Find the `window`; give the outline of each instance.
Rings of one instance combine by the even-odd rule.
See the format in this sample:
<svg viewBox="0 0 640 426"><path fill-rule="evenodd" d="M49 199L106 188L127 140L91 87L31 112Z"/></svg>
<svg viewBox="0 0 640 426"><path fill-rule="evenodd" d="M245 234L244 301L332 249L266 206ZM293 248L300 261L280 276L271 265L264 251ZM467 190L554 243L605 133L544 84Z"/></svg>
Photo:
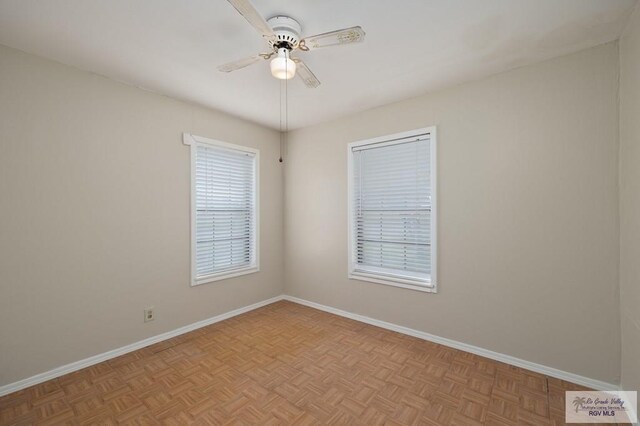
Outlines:
<svg viewBox="0 0 640 426"><path fill-rule="evenodd" d="M192 271L191 286L259 271L257 246L258 228L258 174L259 154L258 150L185 134L184 143L191 146L191 183L192 189L191 212L191 256Z"/></svg>
<svg viewBox="0 0 640 426"><path fill-rule="evenodd" d="M436 292L436 185L435 128L428 128L350 144L348 149L349 163L349 223L350 227L349 250L349 277L356 279L432 292Z"/></svg>

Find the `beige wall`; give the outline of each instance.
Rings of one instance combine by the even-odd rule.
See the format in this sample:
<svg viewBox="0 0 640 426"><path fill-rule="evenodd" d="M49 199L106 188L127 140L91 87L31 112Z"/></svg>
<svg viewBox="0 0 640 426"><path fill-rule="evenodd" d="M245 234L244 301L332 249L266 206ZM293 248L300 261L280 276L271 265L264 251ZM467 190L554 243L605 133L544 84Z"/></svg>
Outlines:
<svg viewBox="0 0 640 426"><path fill-rule="evenodd" d="M283 198L277 133L233 117L120 84L100 77L0 46L0 386L105 351L280 294L289 294L598 379L618 383L620 367L620 314L623 326L622 383L639 389L640 320L636 307L640 302L638 258L640 254L639 142L638 11L622 44L621 168L622 200L618 201L617 43L610 44L290 133ZM434 295L347 279L346 148L347 142L436 124L439 130L439 293ZM261 273L189 288L189 148L180 144L183 131L261 149ZM156 307L157 320L143 324L142 309L150 304ZM618 298L618 261L621 243L622 314ZM621 210L622 236L618 226L618 206Z"/></svg>
<svg viewBox="0 0 640 426"><path fill-rule="evenodd" d="M618 50L615 42L579 53L361 113L291 133L285 175L285 292L294 296L409 327L611 383L619 381L620 354L618 282L619 233L618 210ZM347 178L346 145L352 141L428 126L438 125L439 209L439 294L431 294L347 279Z"/></svg>
<svg viewBox="0 0 640 426"><path fill-rule="evenodd" d="M621 255L620 270L621 282L620 286L622 341L622 389L640 391L640 7L637 7L620 42L620 175Z"/></svg>
<svg viewBox="0 0 640 426"><path fill-rule="evenodd" d="M0 386L99 353L281 294L282 282L282 171L278 159L279 133L227 115L177 101L26 54L0 46ZM183 131L261 149L261 272L191 288L189 284L189 223L190 171L189 148L180 142ZM143 309L150 304L156 307L156 321L143 324Z"/></svg>

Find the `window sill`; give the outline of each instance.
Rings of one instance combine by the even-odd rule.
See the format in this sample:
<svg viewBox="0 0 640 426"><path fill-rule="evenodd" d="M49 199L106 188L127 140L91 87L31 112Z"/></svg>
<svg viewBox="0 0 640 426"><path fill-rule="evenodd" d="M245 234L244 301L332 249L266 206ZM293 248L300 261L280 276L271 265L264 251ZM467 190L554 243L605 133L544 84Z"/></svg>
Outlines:
<svg viewBox="0 0 640 426"><path fill-rule="evenodd" d="M195 279L192 280L191 287L213 282L232 278L240 276L254 273L259 272L259 266L250 266L241 269L237 269L226 271L208 276Z"/></svg>
<svg viewBox="0 0 640 426"><path fill-rule="evenodd" d="M369 282L413 290L422 292L433 293L437 293L437 286L433 283L425 284L427 283L412 283L408 280L399 279L395 280L387 276L378 276L378 275L354 271L349 274L348 278L356 280Z"/></svg>

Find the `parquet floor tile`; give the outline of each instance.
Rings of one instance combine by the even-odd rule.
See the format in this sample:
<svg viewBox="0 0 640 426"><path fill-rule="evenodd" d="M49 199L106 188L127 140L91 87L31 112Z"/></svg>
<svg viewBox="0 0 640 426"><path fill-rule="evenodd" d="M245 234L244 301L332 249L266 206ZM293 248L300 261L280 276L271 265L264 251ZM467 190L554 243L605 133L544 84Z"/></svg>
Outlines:
<svg viewBox="0 0 640 426"><path fill-rule="evenodd" d="M585 389L580 386L471 354L347 319L293 303L283 301L168 340L0 398L0 425L54 424L83 425L379 425L564 425L564 391Z"/></svg>

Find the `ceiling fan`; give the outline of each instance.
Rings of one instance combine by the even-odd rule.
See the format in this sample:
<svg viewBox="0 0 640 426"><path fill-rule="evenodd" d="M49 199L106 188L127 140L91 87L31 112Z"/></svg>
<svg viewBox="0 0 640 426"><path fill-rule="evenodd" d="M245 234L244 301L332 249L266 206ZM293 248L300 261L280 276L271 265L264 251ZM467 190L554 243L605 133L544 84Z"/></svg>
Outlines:
<svg viewBox="0 0 640 426"><path fill-rule="evenodd" d="M292 79L297 73L309 89L320 86L320 82L306 64L299 58L290 57L293 50L308 51L330 46L361 42L364 40L365 33L360 26L333 31L300 39L301 29L300 23L288 16L275 16L267 20L263 18L249 0L227 0L262 36L267 42L271 51L258 54L219 66L218 70L224 72L231 72L251 65L262 60L268 60L275 56L271 61L270 67L273 76L279 79Z"/></svg>

